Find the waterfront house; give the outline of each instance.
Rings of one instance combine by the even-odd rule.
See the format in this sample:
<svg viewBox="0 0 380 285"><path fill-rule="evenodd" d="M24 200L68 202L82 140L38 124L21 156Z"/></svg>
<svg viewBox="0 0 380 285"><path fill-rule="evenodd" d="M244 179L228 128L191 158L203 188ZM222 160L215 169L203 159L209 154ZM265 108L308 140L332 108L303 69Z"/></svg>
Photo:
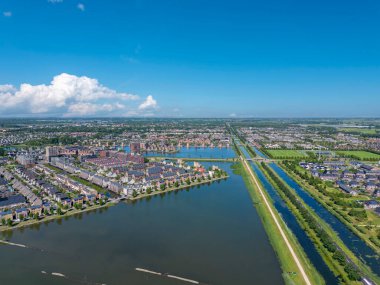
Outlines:
<svg viewBox="0 0 380 285"><path fill-rule="evenodd" d="M31 215L35 215L38 214L36 215L41 216L42 212L42 208L43 210L42 206L31 206L29 209L29 211Z"/></svg>
<svg viewBox="0 0 380 285"><path fill-rule="evenodd" d="M68 206L69 208L72 207L72 200L70 198L66 197L67 198L61 199L61 202L63 206Z"/></svg>
<svg viewBox="0 0 380 285"><path fill-rule="evenodd" d="M76 204L82 205L84 201L84 197L82 196L77 196L79 197L75 197L73 200L73 203Z"/></svg>
<svg viewBox="0 0 380 285"><path fill-rule="evenodd" d="M94 203L96 200L96 195L94 194L88 194L90 195L86 195L84 199L86 201L91 202L89 203Z"/></svg>
<svg viewBox="0 0 380 285"><path fill-rule="evenodd" d="M26 219L24 218L28 217L28 210L25 208L18 208L20 209L16 209L15 213L16 219L21 220Z"/></svg>
<svg viewBox="0 0 380 285"><path fill-rule="evenodd" d="M44 202L46 203L43 203L42 207L44 211L50 211L51 209L51 204L48 202Z"/></svg>
<svg viewBox="0 0 380 285"><path fill-rule="evenodd" d="M3 220L7 221L8 220L13 220L13 215L12 211L3 211L5 212L0 212L0 223Z"/></svg>

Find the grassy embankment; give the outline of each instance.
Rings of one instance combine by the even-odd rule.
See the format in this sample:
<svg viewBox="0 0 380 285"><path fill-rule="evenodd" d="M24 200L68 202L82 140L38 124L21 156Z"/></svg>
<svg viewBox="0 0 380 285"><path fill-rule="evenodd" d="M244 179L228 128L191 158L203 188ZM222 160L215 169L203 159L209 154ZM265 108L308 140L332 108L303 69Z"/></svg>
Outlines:
<svg viewBox="0 0 380 285"><path fill-rule="evenodd" d="M305 221L300 212L291 201L271 178L267 171L262 168L269 181L277 188L278 192L295 215L307 234L313 241L322 257L333 272L338 275L344 284L363 284L358 281L353 281L349 279L347 273L344 269L333 257L333 253L327 250L314 230L310 228L309 224ZM379 277L372 272L370 268L366 265L349 250L334 230L312 210L309 206L304 203L302 199L298 199L304 208L308 209L308 213L317 221L319 225L350 260L354 264L356 265L361 274L370 278L379 284L380 280ZM290 191L294 192L294 190L287 185L273 170L272 174L284 184Z"/></svg>
<svg viewBox="0 0 380 285"><path fill-rule="evenodd" d="M354 233L364 241L380 255L380 242L374 242L377 238L376 236L378 228L373 225L380 225L380 217L371 211L367 211L368 219L364 222L358 220L348 214L349 210L347 207L338 205L333 203L329 197L325 195L320 192L313 186L309 184L303 179L287 168L283 163L279 163L283 170L301 186L316 200L324 207L335 216L343 223ZM356 200L361 199L368 200L367 195L362 197L351 197L346 199ZM340 191L331 187L327 187L326 191L333 192ZM304 168L298 167L298 171L304 171ZM363 226L364 223L367 226Z"/></svg>
<svg viewBox="0 0 380 285"><path fill-rule="evenodd" d="M284 280L286 284L306 284L300 273L295 261L287 247L284 239L280 238L281 234L272 217L267 207L262 203L262 199L252 178L245 167L242 162L234 164L234 172L237 174L242 176L252 200L254 203L270 241L276 253L281 265ZM284 222L271 202L270 205L287 237L292 246L312 284L324 284L324 280L319 274L310 262L302 248L299 244L296 238ZM265 193L267 200L271 201L269 196Z"/></svg>

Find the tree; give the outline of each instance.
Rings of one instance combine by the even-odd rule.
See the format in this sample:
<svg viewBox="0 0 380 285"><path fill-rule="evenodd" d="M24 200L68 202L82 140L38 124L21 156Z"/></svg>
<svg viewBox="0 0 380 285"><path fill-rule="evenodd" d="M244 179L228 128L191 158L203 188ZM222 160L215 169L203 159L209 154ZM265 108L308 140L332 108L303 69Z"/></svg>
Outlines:
<svg viewBox="0 0 380 285"><path fill-rule="evenodd" d="M343 253L339 250L338 250L333 254L333 258L337 260L342 266L345 266L346 264L346 259Z"/></svg>
<svg viewBox="0 0 380 285"><path fill-rule="evenodd" d="M3 217L2 219L1 222L2 220L2 225L5 225L6 223L6 221Z"/></svg>
<svg viewBox="0 0 380 285"><path fill-rule="evenodd" d="M165 184L161 184L160 187L161 190L164 191L166 187Z"/></svg>
<svg viewBox="0 0 380 285"><path fill-rule="evenodd" d="M353 265L349 263L349 264L346 265L344 269L347 273L349 279L354 281L358 281L361 280L361 277L358 271Z"/></svg>
<svg viewBox="0 0 380 285"><path fill-rule="evenodd" d="M25 215L21 214L20 213L19 218L21 221L24 220L24 216Z"/></svg>

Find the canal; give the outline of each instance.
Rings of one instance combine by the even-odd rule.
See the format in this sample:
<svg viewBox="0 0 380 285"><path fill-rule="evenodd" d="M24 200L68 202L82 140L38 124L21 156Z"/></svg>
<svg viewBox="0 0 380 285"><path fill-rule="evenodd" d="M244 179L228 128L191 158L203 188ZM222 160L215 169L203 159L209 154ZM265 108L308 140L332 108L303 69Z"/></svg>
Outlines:
<svg viewBox="0 0 380 285"><path fill-rule="evenodd" d="M331 285L338 284L338 280L331 271L322 258L316 249L313 243L301 227L293 214L279 195L275 189L255 163L251 162L250 164L256 174L262 185L271 198L276 209L280 214L287 226L292 232L296 237L299 243L302 247L307 256L311 262L324 279L326 283Z"/></svg>
<svg viewBox="0 0 380 285"><path fill-rule="evenodd" d="M253 148L257 155L258 155L263 158L268 158L268 156L267 156L256 148L257 147L253 147Z"/></svg>
<svg viewBox="0 0 380 285"><path fill-rule="evenodd" d="M16 243L27 245L32 248L22 248L11 246L0 246L0 275L2 284L124 284L168 284L185 284L181 281L135 271L136 267L144 268L159 272L164 272L199 281L205 284L277 284L283 284L280 266L246 188L242 178L231 171L229 162L216 164L228 172L231 178L211 184L140 200L133 203L122 203L109 208L66 218L4 233L1 237ZM41 273L41 271L63 273L68 279Z"/></svg>
<svg viewBox="0 0 380 285"><path fill-rule="evenodd" d="M372 269L372 271L378 275L380 275L380 260L375 251L370 247L362 240L355 234L346 227L343 223L320 204L305 190L290 177L277 164L271 163L270 166L290 187L294 189L299 197L309 206L314 210L316 214L328 224L330 225L332 229L336 232L347 247L359 258Z"/></svg>

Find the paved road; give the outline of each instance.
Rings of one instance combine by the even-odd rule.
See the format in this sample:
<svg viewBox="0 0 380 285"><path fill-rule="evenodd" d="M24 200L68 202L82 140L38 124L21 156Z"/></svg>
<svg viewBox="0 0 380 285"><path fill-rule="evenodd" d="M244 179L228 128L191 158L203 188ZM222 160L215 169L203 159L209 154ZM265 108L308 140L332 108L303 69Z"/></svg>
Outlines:
<svg viewBox="0 0 380 285"><path fill-rule="evenodd" d="M294 250L284 232L282 228L267 199L263 192L262 188L261 187L253 173L251 168L245 159L241 156L241 159L245 165L248 170L258 189L261 196L265 203L265 204L269 211L275 223L291 254L304 280L307 285L311 285L311 283L305 271Z"/></svg>

